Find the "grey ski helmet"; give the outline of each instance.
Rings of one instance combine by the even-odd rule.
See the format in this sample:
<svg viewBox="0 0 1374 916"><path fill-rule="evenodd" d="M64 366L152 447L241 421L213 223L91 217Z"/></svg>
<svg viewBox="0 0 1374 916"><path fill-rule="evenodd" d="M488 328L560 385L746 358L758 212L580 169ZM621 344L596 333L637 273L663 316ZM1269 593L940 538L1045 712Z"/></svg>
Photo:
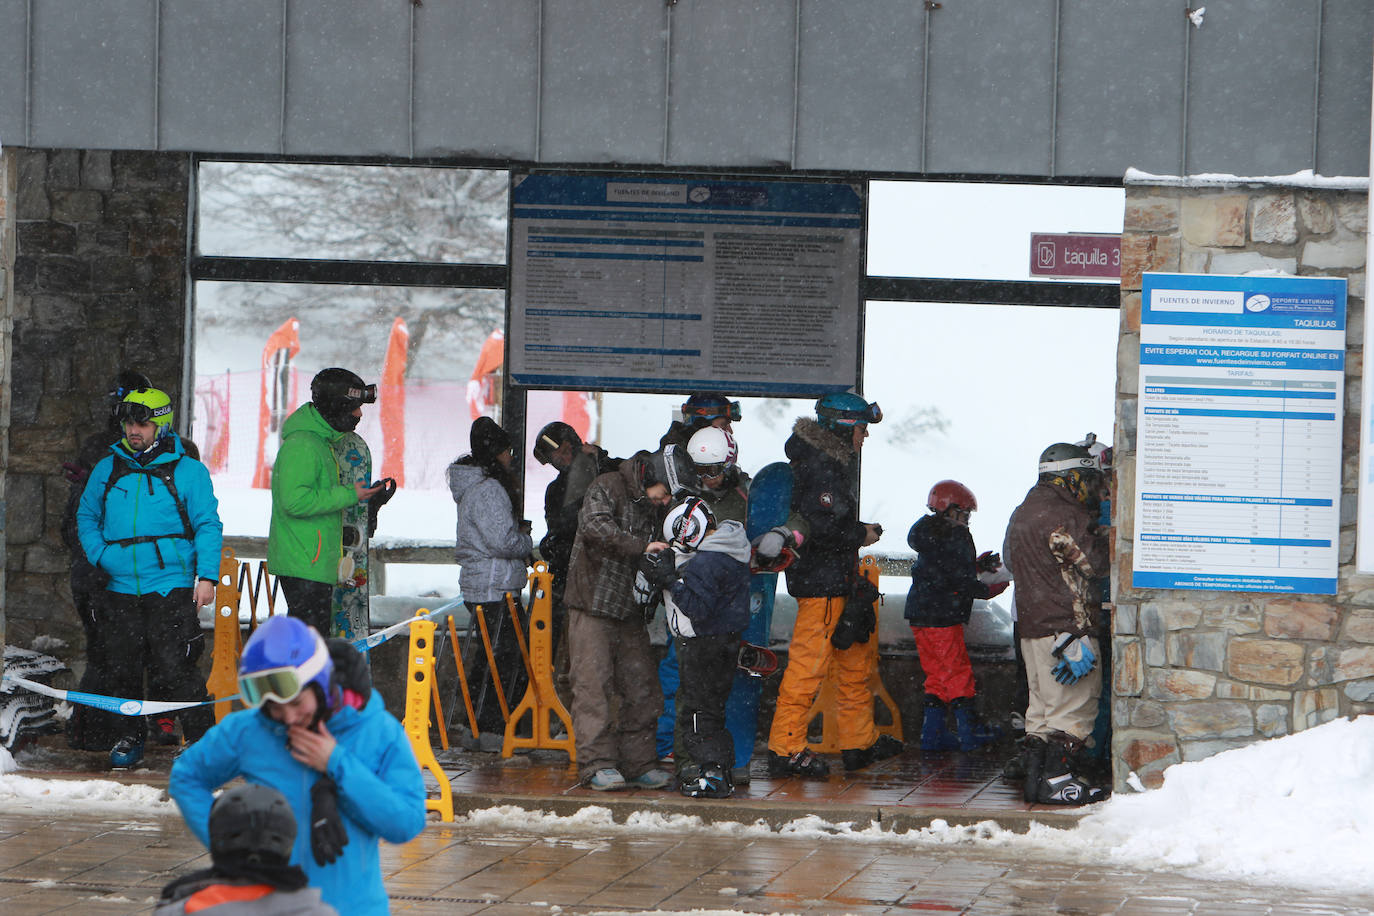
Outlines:
<svg viewBox="0 0 1374 916"><path fill-rule="evenodd" d="M1071 470L1096 471L1100 470L1097 460L1087 448L1069 443L1059 442L1051 445L1044 450L1039 458L1038 471L1041 476L1063 476Z"/></svg>
<svg viewBox="0 0 1374 916"><path fill-rule="evenodd" d="M360 419L352 413L364 404L374 403L377 399L377 385L367 385L357 374L343 368L334 367L321 370L311 381L311 400L322 417L336 430L347 432L356 428Z"/></svg>
<svg viewBox="0 0 1374 916"><path fill-rule="evenodd" d="M210 851L213 859L218 860L225 856L266 863L285 864L290 860L297 832L296 819L285 796L273 787L255 784L245 784L227 790L214 801L209 816Z"/></svg>

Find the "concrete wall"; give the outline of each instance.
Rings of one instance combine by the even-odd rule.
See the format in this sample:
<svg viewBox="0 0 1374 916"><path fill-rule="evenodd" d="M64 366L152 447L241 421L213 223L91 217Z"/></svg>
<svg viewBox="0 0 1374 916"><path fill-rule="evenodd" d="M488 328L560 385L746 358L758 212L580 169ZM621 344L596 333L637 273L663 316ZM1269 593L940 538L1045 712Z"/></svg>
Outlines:
<svg viewBox="0 0 1374 916"><path fill-rule="evenodd" d="M7 511L6 486L9 463L9 437L11 394L11 370L14 288L14 262L16 243L16 208L17 168L15 151L0 150L0 597L4 594L6 583L6 525ZM4 647L6 635L6 603L0 599L0 648ZM4 661L0 660L0 671Z"/></svg>
<svg viewBox="0 0 1374 916"><path fill-rule="evenodd" d="M1354 555L1364 320L1367 192L1238 183L1215 188L1128 183L1122 247L1122 300L1115 447L1117 540L1113 573L1116 604L1113 693L1114 751L1118 788L1132 769L1150 786L1160 785L1163 769L1172 763L1203 758L1234 746L1303 730L1340 716L1374 711L1374 577L1355 574ZM1280 596L1238 592L1134 590L1131 581L1142 272L1241 274L1260 269L1304 276L1332 276L1348 278L1347 356L1338 593L1334 596Z"/></svg>
<svg viewBox="0 0 1374 916"><path fill-rule="evenodd" d="M178 402L185 346L188 156L168 153L10 149L3 156L10 192L0 199L0 212L6 213L3 270L13 289L0 303L13 319L13 361L6 361L0 425L8 425L10 447L0 490L6 505L4 608L12 644L28 645L35 635L50 633L80 648L80 628L70 600L68 555L61 539L61 522L70 490L61 463L72 460L82 439L103 429L107 418L105 395L120 368L139 368Z"/></svg>

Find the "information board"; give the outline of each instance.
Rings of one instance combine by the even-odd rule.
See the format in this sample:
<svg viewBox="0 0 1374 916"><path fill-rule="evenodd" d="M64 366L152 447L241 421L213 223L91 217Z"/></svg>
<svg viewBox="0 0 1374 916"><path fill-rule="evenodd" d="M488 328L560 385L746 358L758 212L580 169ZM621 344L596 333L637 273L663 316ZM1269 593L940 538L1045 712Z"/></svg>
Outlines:
<svg viewBox="0 0 1374 916"><path fill-rule="evenodd" d="M1334 594L1337 586L1345 337L1346 285L1344 279L1158 274L1143 275L1139 385L1133 582L1136 587Z"/></svg>
<svg viewBox="0 0 1374 916"><path fill-rule="evenodd" d="M852 183L687 178L666 176L633 177L531 173L516 175L512 181L509 374L514 383L530 387L603 390L698 390L763 395L810 395L852 389L858 380L861 327L859 281L862 274L863 187Z"/></svg>

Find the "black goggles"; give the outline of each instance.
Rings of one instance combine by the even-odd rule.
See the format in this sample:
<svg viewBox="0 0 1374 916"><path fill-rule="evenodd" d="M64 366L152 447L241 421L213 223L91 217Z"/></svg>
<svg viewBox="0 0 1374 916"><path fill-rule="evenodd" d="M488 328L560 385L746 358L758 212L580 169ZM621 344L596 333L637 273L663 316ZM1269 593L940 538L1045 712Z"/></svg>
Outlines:
<svg viewBox="0 0 1374 916"><path fill-rule="evenodd" d="M742 415L741 406L739 401L730 401L727 405L705 406L683 406L682 412L685 417L697 417L705 419L714 419L726 417L732 422L740 422Z"/></svg>
<svg viewBox="0 0 1374 916"><path fill-rule="evenodd" d="M699 464L695 466L699 478L712 478L720 476L726 472L728 465L724 463L714 463L712 464Z"/></svg>
<svg viewBox="0 0 1374 916"><path fill-rule="evenodd" d="M826 407L817 407L817 416L849 424L861 424L879 423L882 419L882 409L874 402L867 405L865 410L849 410Z"/></svg>
<svg viewBox="0 0 1374 916"><path fill-rule="evenodd" d="M117 420L122 423L126 422L145 423L153 422L157 418L169 414L172 409L171 405L166 405L156 408L151 408L146 404L125 401L117 404L114 413Z"/></svg>
<svg viewBox="0 0 1374 916"><path fill-rule="evenodd" d="M373 384L371 385L366 385L361 388L353 387L348 388L343 396L351 402L356 402L357 405L376 403L377 399L377 386Z"/></svg>

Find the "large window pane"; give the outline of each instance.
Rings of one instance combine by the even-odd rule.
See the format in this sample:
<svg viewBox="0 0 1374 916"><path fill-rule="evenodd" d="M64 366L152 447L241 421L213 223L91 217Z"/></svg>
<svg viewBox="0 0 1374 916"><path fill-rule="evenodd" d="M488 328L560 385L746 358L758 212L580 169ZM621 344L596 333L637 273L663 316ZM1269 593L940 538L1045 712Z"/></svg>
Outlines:
<svg viewBox="0 0 1374 916"><path fill-rule="evenodd" d="M508 173L500 170L206 161L199 165L198 245L200 254L251 257L408 261L451 263L505 263Z"/></svg>

